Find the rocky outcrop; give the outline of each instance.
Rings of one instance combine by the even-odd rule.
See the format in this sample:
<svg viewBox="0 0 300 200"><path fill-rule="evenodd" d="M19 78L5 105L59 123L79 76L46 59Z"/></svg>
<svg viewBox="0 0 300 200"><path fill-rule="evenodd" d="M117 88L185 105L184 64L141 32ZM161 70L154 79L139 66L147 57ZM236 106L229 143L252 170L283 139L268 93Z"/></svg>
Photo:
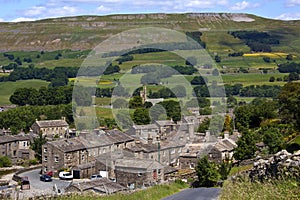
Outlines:
<svg viewBox="0 0 300 200"><path fill-rule="evenodd" d="M263 181L272 179L293 178L300 179L300 150L292 154L286 151L287 150L283 150L279 152L278 152L268 159L261 159L253 163L253 167L252 169L248 171L250 180L253 181L259 181L263 182Z"/></svg>

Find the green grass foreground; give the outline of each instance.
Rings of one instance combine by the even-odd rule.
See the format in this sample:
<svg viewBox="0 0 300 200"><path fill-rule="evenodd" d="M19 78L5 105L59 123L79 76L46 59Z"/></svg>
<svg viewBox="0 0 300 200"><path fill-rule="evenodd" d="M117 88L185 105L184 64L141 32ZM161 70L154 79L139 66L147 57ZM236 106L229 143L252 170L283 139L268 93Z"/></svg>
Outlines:
<svg viewBox="0 0 300 200"><path fill-rule="evenodd" d="M252 183L249 181L245 181L233 183L232 181L226 181L223 186L221 195L219 199L222 200L254 200L252 199L259 200L273 200L282 199L287 200L296 199L300 199L300 189L299 185L300 183L293 180L282 180L280 181L269 182L263 183Z"/></svg>
<svg viewBox="0 0 300 200"><path fill-rule="evenodd" d="M138 191L131 194L122 194L120 193L108 196L99 196L87 194L79 195L74 194L74 195L67 197L59 197L58 200L159 200L163 198L171 195L178 192L183 189L187 188L188 186L187 184L183 183L173 183L169 185L157 185L152 187L148 189Z"/></svg>

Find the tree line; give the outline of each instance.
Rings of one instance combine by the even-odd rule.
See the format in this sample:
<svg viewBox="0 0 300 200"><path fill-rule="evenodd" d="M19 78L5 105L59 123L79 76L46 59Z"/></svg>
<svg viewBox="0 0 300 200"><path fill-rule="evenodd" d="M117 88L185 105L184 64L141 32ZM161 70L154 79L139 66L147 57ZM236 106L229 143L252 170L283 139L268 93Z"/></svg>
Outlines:
<svg viewBox="0 0 300 200"><path fill-rule="evenodd" d="M66 105L62 105L40 106L26 106L18 107L14 109L11 109L5 112L0 112L0 127L6 129L10 128L13 134L17 134L18 133L22 130L26 132L28 132L30 128L37 118L38 120L45 119L50 119L48 120L55 119L59 119L62 117L66 117L66 121L70 124L73 124L73 116L72 107L71 103Z"/></svg>
<svg viewBox="0 0 300 200"><path fill-rule="evenodd" d="M227 32L233 36L233 37L238 38L244 41L246 45L250 47L251 51L260 52L272 52L271 45L277 45L281 43L276 35L272 35L266 32L261 32L254 30L252 31L237 31Z"/></svg>

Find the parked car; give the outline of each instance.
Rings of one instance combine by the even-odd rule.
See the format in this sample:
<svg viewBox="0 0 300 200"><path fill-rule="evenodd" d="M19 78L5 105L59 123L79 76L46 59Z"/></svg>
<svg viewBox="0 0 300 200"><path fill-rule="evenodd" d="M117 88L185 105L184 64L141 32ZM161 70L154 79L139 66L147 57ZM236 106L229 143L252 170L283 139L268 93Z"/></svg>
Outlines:
<svg viewBox="0 0 300 200"><path fill-rule="evenodd" d="M102 176L98 174L99 175L93 175L89 178L92 180L95 180L103 178L102 177Z"/></svg>
<svg viewBox="0 0 300 200"><path fill-rule="evenodd" d="M67 172L63 171L59 173L59 178L63 180L72 180L73 178L73 176L71 172Z"/></svg>
<svg viewBox="0 0 300 200"><path fill-rule="evenodd" d="M44 174L40 176L40 181L49 182L53 181L52 180L51 176L47 175L48 174Z"/></svg>

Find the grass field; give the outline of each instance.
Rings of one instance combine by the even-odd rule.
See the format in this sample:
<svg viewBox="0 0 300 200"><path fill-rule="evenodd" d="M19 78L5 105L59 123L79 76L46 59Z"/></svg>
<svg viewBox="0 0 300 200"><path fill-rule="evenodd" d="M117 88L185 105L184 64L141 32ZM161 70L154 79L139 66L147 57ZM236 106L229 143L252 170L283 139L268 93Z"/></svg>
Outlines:
<svg viewBox="0 0 300 200"><path fill-rule="evenodd" d="M228 180L227 182L226 180L222 189L221 195L219 199L222 200L241 200L239 199L248 200L255 200L253 199L262 200L267 200L284 199L288 200L295 199L295 200L300 198L299 182L291 180L283 180L271 182L259 183L252 183L249 181L244 181L240 182L238 181L234 183Z"/></svg>
<svg viewBox="0 0 300 200"><path fill-rule="evenodd" d="M9 82L1 82L0 85L0 105L9 104L11 104L9 100L9 98L17 88L30 88L30 87L38 89L39 88L43 86L48 86L49 83L45 81L39 80L21 80L23 81Z"/></svg>
<svg viewBox="0 0 300 200"><path fill-rule="evenodd" d="M283 79L283 77L289 74L280 73L272 74L259 74L249 73L241 74L243 73L240 73L236 74L226 74L222 75L223 82L229 84L234 84L239 83L245 85L243 86L252 85L283 85L287 83L282 81L278 82L278 81L273 82L269 82L270 77L274 76L275 78L275 79L280 77L281 78Z"/></svg>

